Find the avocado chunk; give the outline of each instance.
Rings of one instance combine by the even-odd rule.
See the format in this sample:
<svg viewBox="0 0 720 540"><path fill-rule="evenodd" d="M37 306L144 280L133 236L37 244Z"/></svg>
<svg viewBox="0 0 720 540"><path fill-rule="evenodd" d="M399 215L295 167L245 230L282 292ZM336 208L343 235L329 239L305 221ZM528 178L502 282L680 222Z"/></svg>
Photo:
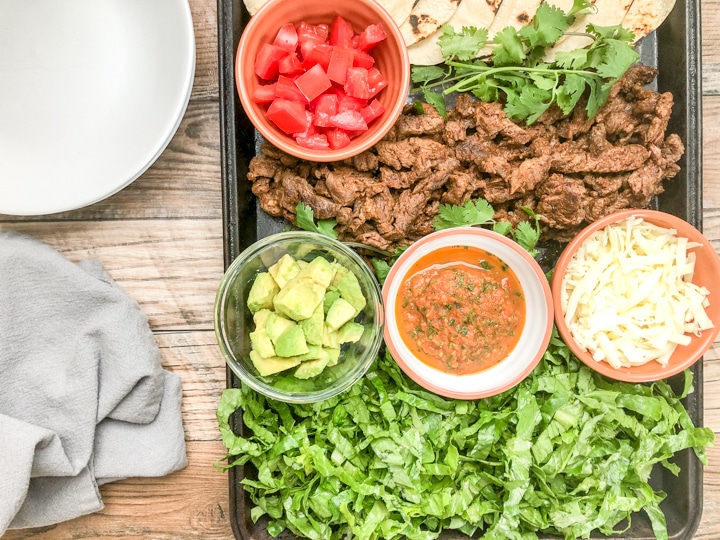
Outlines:
<svg viewBox="0 0 720 540"><path fill-rule="evenodd" d="M267 270L282 290L288 282L300 273L301 269L296 260L290 254L286 254Z"/></svg>
<svg viewBox="0 0 720 540"><path fill-rule="evenodd" d="M272 342L264 328L258 328L249 334L253 349L259 354L261 358L268 358L276 355L275 349Z"/></svg>
<svg viewBox="0 0 720 540"><path fill-rule="evenodd" d="M256 369L261 376L268 376L294 367L300 364L300 360L293 358L280 358L275 356L267 358L263 358L253 349L249 354L251 360Z"/></svg>
<svg viewBox="0 0 720 540"><path fill-rule="evenodd" d="M335 267L335 275L331 284L331 286L336 288L340 282L350 271L344 266L337 262L332 263Z"/></svg>
<svg viewBox="0 0 720 540"><path fill-rule="evenodd" d="M268 335L274 344L282 333L294 326L297 326L295 322L281 316L274 312L271 313L267 320L265 327Z"/></svg>
<svg viewBox="0 0 720 540"><path fill-rule="evenodd" d="M323 327L323 334L322 345L325 349L326 347L333 348L340 348L337 331L331 330L326 323Z"/></svg>
<svg viewBox="0 0 720 540"><path fill-rule="evenodd" d="M348 272L340 281L337 286L340 296L355 308L355 314L359 313L366 305L366 300L363 294L356 276L352 272Z"/></svg>
<svg viewBox="0 0 720 540"><path fill-rule="evenodd" d="M323 308L325 315L328 312L333 302L339 298L340 298L340 294L336 287L331 285L327 290L323 298Z"/></svg>
<svg viewBox="0 0 720 540"><path fill-rule="evenodd" d="M364 332L364 328L361 324L350 321L346 323L338 329L338 339L339 343L346 343L350 342L354 343L360 340Z"/></svg>
<svg viewBox="0 0 720 540"><path fill-rule="evenodd" d="M308 278L325 289L327 289L333 280L336 272L336 267L324 258L319 256L309 262L309 264L298 273L298 278Z"/></svg>
<svg viewBox="0 0 720 540"><path fill-rule="evenodd" d="M325 368L331 359L329 354L322 348L323 354L320 358L303 362L296 369L294 374L297 379L308 379L319 375Z"/></svg>
<svg viewBox="0 0 720 540"><path fill-rule="evenodd" d="M298 325L294 325L282 333L275 342L275 349L277 356L284 357L290 357L302 355L308 353L309 351L302 329Z"/></svg>
<svg viewBox="0 0 720 540"><path fill-rule="evenodd" d="M271 308L275 297L280 290L280 288L269 273L263 272L257 275L249 292L247 303L248 309L253 313L265 308Z"/></svg>
<svg viewBox="0 0 720 540"><path fill-rule="evenodd" d="M336 331L343 325L354 318L356 314L355 307L347 301L341 297L334 301L329 310L326 319L326 324L331 330Z"/></svg>
<svg viewBox="0 0 720 540"><path fill-rule="evenodd" d="M253 320L256 328L265 328L267 324L268 319L273 312L270 309L264 308L255 313L253 316Z"/></svg>
<svg viewBox="0 0 720 540"><path fill-rule="evenodd" d="M339 359L340 352L340 348L335 348L325 347L324 350L329 355L330 359L326 367L331 367L337 364Z"/></svg>
<svg viewBox="0 0 720 540"><path fill-rule="evenodd" d="M308 344L318 345L322 345L322 334L324 319L323 305L319 303L310 318L300 321L299 324L305 334L305 338Z"/></svg>
<svg viewBox="0 0 720 540"><path fill-rule="evenodd" d="M321 302L325 293L325 288L318 284L308 277L302 277L302 273L295 278L287 283L285 287L274 297L274 306L276 311L296 321L304 320L310 317L319 303ZM308 265L308 269L312 265Z"/></svg>

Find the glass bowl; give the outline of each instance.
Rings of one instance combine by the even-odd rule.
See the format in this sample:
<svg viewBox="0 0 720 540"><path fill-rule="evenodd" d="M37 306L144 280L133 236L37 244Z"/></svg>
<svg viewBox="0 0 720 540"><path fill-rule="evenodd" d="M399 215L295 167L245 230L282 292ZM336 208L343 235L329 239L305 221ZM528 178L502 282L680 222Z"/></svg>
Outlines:
<svg viewBox="0 0 720 540"><path fill-rule="evenodd" d="M346 390L364 375L376 357L382 341L384 315L380 288L368 266L357 253L337 240L315 233L292 231L269 236L253 244L240 254L227 270L220 284L216 297L214 313L215 333L222 353L228 365L243 383L269 398L292 403L309 403L327 399ZM363 325L363 334L356 343L343 343L336 366L327 367L317 376L305 380L295 377L293 368L268 376L261 376L250 359L251 343L249 334L255 330L253 315L246 305L250 289L257 275L266 271L285 254L309 262L319 256L331 262L336 261L348 269L357 277L366 305L353 320Z"/></svg>

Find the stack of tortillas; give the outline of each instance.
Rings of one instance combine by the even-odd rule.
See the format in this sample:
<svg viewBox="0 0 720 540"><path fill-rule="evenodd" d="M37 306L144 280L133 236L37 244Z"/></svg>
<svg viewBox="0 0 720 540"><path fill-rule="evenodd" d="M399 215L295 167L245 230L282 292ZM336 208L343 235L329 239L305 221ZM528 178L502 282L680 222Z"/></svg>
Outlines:
<svg viewBox="0 0 720 540"><path fill-rule="evenodd" d="M411 63L417 65L432 65L444 61L437 41L442 33L441 28L444 24L450 24L458 33L465 26L483 27L488 29L488 42L492 41L493 36L507 26L520 28L532 20L542 0L376 0L388 12L397 23L407 44ZM577 17L567 33L583 33L588 24L603 26L621 25L633 31L637 41L654 31L666 18L675 4L675 0L594 0L595 9L588 13ZM592 39L581 35L566 35L548 52L547 59L552 60L557 52L574 50L588 46ZM572 8L573 0L548 0L549 4L554 5L567 12ZM251 15L268 0L245 0L245 4ZM490 54L492 48L488 47L479 54Z"/></svg>

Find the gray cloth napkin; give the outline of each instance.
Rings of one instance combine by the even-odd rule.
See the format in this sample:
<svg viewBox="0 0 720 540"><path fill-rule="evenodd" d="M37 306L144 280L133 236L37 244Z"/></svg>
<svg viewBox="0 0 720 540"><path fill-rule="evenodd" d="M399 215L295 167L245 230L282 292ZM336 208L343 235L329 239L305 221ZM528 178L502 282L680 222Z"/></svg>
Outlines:
<svg viewBox="0 0 720 540"><path fill-rule="evenodd" d="M97 485L123 478L138 476L161 476L185 467L187 462L180 408L182 394L179 377L161 368L159 351L145 317L137 304L109 278L97 260L73 264L45 244L26 236L0 230L0 536L8 529L45 526L100 510L103 506Z"/></svg>

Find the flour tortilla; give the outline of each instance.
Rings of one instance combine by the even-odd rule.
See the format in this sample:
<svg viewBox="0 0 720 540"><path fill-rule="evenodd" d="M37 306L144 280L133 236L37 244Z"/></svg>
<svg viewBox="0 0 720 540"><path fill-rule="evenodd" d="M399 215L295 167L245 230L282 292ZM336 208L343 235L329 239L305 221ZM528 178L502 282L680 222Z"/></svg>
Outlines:
<svg viewBox="0 0 720 540"><path fill-rule="evenodd" d="M464 27L481 27L488 28L495 17L502 0L462 0L455 13L448 22L458 33ZM442 34L443 30L439 29L425 39L412 45L408 49L411 64L418 65L434 65L442 62L443 58L438 39ZM503 0L509 3L514 0Z"/></svg>
<svg viewBox="0 0 720 540"><path fill-rule="evenodd" d="M390 15L396 23L399 26L408 19L412 9L418 0L376 0L378 4L384 8ZM244 0L245 6L251 16L255 14L268 0Z"/></svg>
<svg viewBox="0 0 720 540"><path fill-rule="evenodd" d="M489 56L492 52L492 40L495 34L509 26L519 29L529 23L534 17L541 0L502 0L496 15L488 27L488 46L479 52L478 56L482 57Z"/></svg>
<svg viewBox="0 0 720 540"><path fill-rule="evenodd" d="M430 36L444 24L448 22L455 13L461 3L461 0L418 0L407 19L399 26L404 39L406 46L410 46Z"/></svg>
<svg viewBox="0 0 720 540"><path fill-rule="evenodd" d="M675 4L675 0L634 0L622 21L622 26L631 30L635 33L635 43L645 37L661 25L672 10Z"/></svg>
<svg viewBox="0 0 720 540"><path fill-rule="evenodd" d="M588 24L593 24L599 26L611 26L620 25L631 6L634 0L596 0L594 4L597 10L584 15L577 16L574 22L565 33L584 33ZM546 60L550 62L554 60L557 52L566 52L587 47L593 43L592 38L578 35L565 35L552 48L548 49L546 56Z"/></svg>

